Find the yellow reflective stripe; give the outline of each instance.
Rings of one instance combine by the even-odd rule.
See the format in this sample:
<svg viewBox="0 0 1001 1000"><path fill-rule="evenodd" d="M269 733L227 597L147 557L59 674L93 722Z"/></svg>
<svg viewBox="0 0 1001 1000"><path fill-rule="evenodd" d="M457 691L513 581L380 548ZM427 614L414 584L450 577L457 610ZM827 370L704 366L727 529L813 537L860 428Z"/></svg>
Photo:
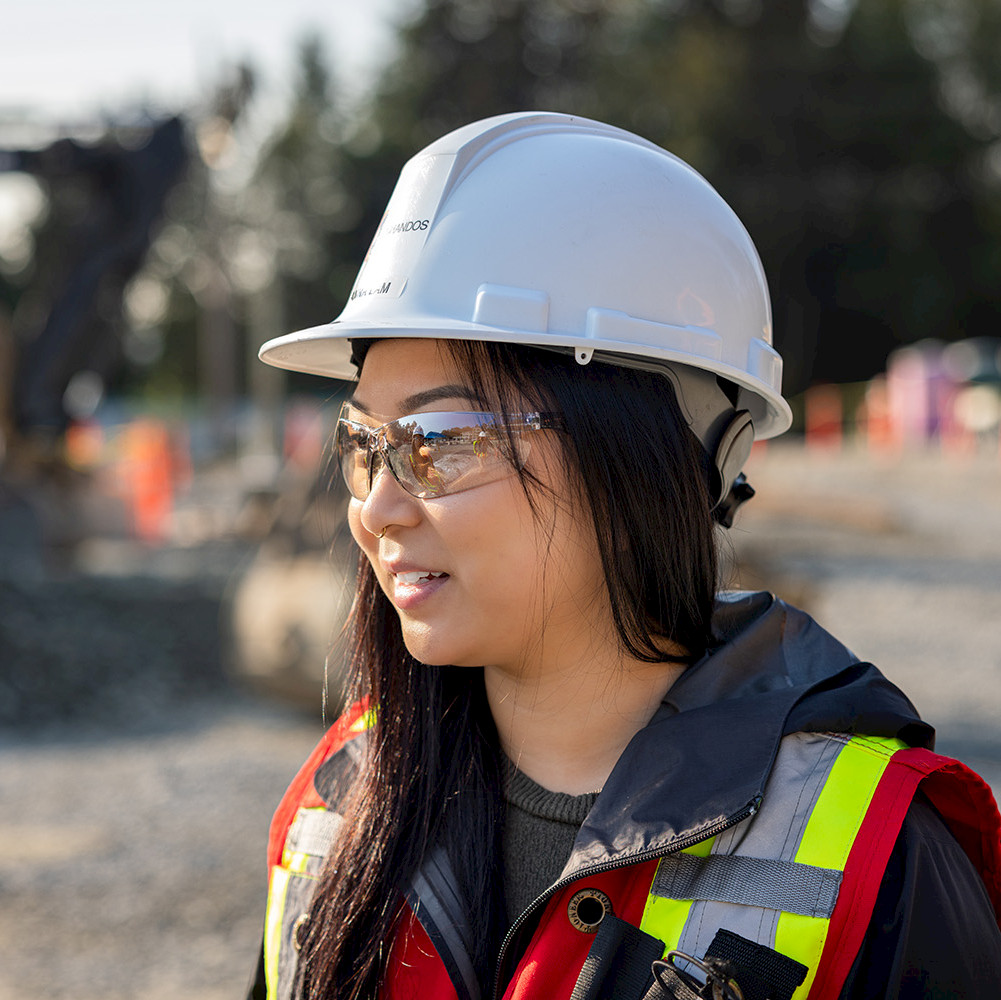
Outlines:
<svg viewBox="0 0 1001 1000"><path fill-rule="evenodd" d="M287 863L285 866L290 873L306 875L308 877L315 877L305 872L310 855L303 853L295 853L290 855Z"/></svg>
<svg viewBox="0 0 1001 1000"><path fill-rule="evenodd" d="M803 982L793 994L793 1000L802 1000L807 996L813 984L817 968L826 940L830 920L820 917L812 917L784 912L779 917L776 929L774 950L803 964L808 970Z"/></svg>
<svg viewBox="0 0 1001 1000"><path fill-rule="evenodd" d="M376 715L376 709L372 708L365 711L349 728L349 732L355 734L363 732L371 728L375 725Z"/></svg>
<svg viewBox="0 0 1001 1000"><path fill-rule="evenodd" d="M639 929L664 942L664 953L676 947L693 904L693 900L678 900L663 898L655 895L649 892ZM699 857L708 857L716 837L713 837L684 849L681 853L687 853Z"/></svg>
<svg viewBox="0 0 1001 1000"><path fill-rule="evenodd" d="M272 1000L277 996L279 961L285 903L290 873L278 866L273 868L269 887L264 938L265 975L267 986L267 1000Z"/></svg>
<svg viewBox="0 0 1001 1000"><path fill-rule="evenodd" d="M855 736L845 744L831 768L808 822L795 857L796 862L842 871L878 784L893 753L906 745L898 739ZM804 964L808 970L807 977L793 995L793 1000L803 1000L809 995L826 939L830 920L782 912L776 928L775 950Z"/></svg>
<svg viewBox="0 0 1001 1000"><path fill-rule="evenodd" d="M819 796L796 854L795 861L825 868L842 870L874 792L892 754L905 745L900 740L865 737L852 737L839 754Z"/></svg>

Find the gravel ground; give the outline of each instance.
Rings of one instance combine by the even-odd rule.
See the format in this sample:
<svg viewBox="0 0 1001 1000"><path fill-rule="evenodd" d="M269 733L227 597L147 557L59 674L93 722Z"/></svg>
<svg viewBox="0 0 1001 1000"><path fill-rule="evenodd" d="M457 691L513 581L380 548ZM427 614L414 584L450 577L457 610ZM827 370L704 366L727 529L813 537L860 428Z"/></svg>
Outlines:
<svg viewBox="0 0 1001 1000"><path fill-rule="evenodd" d="M73 588L31 591L39 582L0 589L0 698L27 698L37 724L28 729L0 714L0 1000L168 1000L221 1000L243 996L259 945L265 890L264 850L270 812L322 729L319 719L236 693L219 668L213 628L234 556L214 551L200 573L191 553L182 569L163 559L146 570L157 578L91 582L75 599ZM773 446L753 456L748 472L758 492L730 535L743 586L766 584L802 603L860 655L879 664L940 730L940 749L963 756L1001 790L1001 464L996 456L946 460L931 455L875 461L859 453L808 455L798 448ZM89 686L62 674L46 638L62 651L73 647L72 623L96 639L75 661L92 678ZM34 643L58 684L21 677ZM137 595L133 608L120 601L123 589ZM101 651L113 648L122 662L108 662ZM126 693L106 701L99 695L110 688ZM31 610L43 606L60 610L44 617Z"/></svg>
<svg viewBox="0 0 1001 1000"><path fill-rule="evenodd" d="M307 714L264 702L235 689L222 666L222 621L230 576L248 559L246 545L233 540L191 549L145 551L111 538L86 550L87 574L52 577L22 561L23 572L11 575L0 545L0 918L0 1000L173 1000L220 1000L244 996L256 965L266 894L265 848L270 817L287 784L323 732L319 711Z"/></svg>
<svg viewBox="0 0 1001 1000"><path fill-rule="evenodd" d="M840 454L808 454L797 446L777 445L753 456L747 474L759 492L734 529L732 541L745 569L741 581L751 587L763 580L781 593L787 590L860 657L872 661L908 694L921 713L939 731L938 749L971 763L1001 794L1001 455L942 456L935 453L909 455L904 459L850 450Z"/></svg>
<svg viewBox="0 0 1001 1000"><path fill-rule="evenodd" d="M0 747L0 800L4 803L0 829L0 996L4 1000L175 1000L220 1000L244 995L256 965L266 888L265 852L268 823L283 790L320 735L320 724L233 695L203 699L190 707L178 705L164 715L160 729L126 736L68 731L39 740L4 740Z"/></svg>

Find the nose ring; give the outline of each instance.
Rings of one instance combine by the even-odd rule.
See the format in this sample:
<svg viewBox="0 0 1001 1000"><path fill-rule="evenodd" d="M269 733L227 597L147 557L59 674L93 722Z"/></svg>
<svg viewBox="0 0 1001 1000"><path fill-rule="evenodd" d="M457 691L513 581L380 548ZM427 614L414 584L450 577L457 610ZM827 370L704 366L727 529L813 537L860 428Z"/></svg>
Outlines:
<svg viewBox="0 0 1001 1000"><path fill-rule="evenodd" d="M383 528L382 532L374 533L374 537L379 538L377 539L382 539L385 535L387 528Z"/></svg>

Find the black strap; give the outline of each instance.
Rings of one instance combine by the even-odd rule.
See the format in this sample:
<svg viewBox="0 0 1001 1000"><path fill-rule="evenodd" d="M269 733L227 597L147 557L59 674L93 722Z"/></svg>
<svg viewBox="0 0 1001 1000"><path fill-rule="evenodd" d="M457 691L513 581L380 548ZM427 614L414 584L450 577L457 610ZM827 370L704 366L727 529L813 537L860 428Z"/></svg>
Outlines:
<svg viewBox="0 0 1001 1000"><path fill-rule="evenodd" d="M808 971L806 966L766 946L749 940L729 930L720 928L706 952L706 957L728 961L734 968L745 1000L790 1000L795 990L804 980Z"/></svg>
<svg viewBox="0 0 1001 1000"><path fill-rule="evenodd" d="M663 942L611 914L606 914L600 924L571 996L571 1000L643 1000L652 980L651 966L663 953Z"/></svg>

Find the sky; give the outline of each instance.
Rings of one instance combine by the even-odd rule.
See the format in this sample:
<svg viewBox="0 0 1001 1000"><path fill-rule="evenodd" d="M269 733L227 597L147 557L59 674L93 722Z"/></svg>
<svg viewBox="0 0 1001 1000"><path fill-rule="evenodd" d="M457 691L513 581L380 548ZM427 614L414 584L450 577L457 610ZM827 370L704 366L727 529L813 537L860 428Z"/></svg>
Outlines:
<svg viewBox="0 0 1001 1000"><path fill-rule="evenodd" d="M107 121L128 125L147 111L155 115L200 110L241 60L251 63L259 77L247 124L260 140L284 111L294 76L298 45L308 33L320 34L342 95L349 99L363 95L375 72L391 57L395 24L417 0L164 0L11 0L0 8L0 256L7 266L19 266L29 252L28 227L45 205L40 187L26 174L5 170L4 150L44 147L63 135L86 141L96 138Z"/></svg>
<svg viewBox="0 0 1001 1000"><path fill-rule="evenodd" d="M15 0L4 5L0 31L0 127L22 118L62 126L150 103L159 109L182 110L198 102L223 76L226 68L245 58L260 70L266 99L278 100L288 86L298 41L311 29L323 36L336 74L348 94L358 93L391 50L392 24L411 0L180 0L86 0Z"/></svg>

